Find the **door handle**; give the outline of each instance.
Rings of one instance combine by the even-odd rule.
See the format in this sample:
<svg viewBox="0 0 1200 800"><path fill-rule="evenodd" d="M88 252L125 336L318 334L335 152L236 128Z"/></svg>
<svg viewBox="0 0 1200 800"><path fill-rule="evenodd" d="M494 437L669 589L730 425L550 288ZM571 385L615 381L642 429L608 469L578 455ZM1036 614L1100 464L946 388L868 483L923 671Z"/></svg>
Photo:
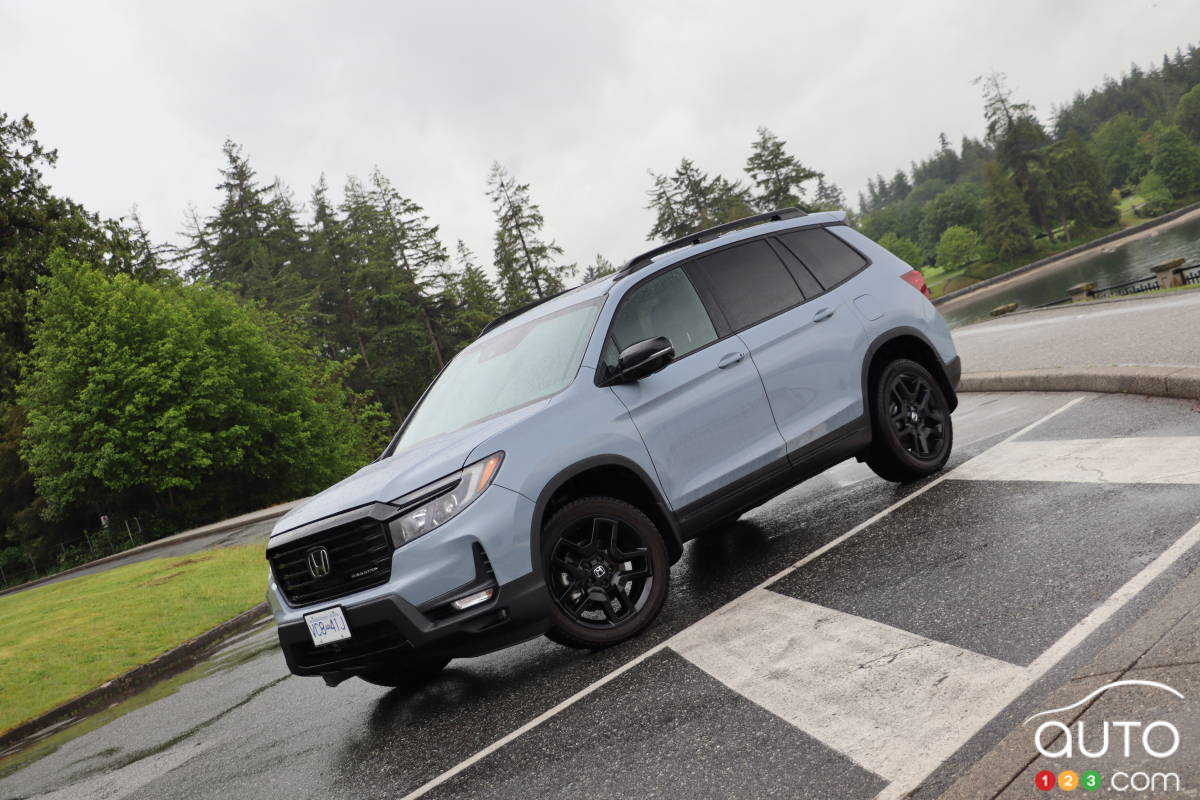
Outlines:
<svg viewBox="0 0 1200 800"><path fill-rule="evenodd" d="M836 309L831 307L828 307L817 310L813 317L814 324L827 320L833 316Z"/></svg>
<svg viewBox="0 0 1200 800"><path fill-rule="evenodd" d="M719 369L724 369L742 361L746 357L746 352L735 352L724 355L719 361L717 365Z"/></svg>

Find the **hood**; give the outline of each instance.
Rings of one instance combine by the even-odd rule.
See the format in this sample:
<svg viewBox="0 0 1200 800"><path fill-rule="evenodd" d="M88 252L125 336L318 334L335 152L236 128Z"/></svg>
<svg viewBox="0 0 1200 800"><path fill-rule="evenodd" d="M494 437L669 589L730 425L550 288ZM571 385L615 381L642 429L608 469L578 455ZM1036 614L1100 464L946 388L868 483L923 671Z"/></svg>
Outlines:
<svg viewBox="0 0 1200 800"><path fill-rule="evenodd" d="M372 503L390 501L422 487L462 468L473 450L481 443L540 410L548 401L542 400L417 444L382 460L371 463L287 513L273 527L272 536L345 511Z"/></svg>

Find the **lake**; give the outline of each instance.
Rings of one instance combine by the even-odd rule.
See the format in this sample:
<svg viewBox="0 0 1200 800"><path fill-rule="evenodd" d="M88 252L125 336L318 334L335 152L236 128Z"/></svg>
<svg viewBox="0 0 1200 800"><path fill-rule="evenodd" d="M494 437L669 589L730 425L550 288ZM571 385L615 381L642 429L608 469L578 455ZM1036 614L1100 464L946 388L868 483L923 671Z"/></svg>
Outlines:
<svg viewBox="0 0 1200 800"><path fill-rule="evenodd" d="M939 308L952 328L987 319L992 308L1015 301L1023 309L1066 297L1066 288L1082 282L1093 281L1099 288L1151 275L1151 267L1179 257L1185 258L1190 265L1200 260L1200 217L1171 227L1151 230L1148 235L1125 243L1112 243L1076 258L1067 266L1048 265L1033 272L1001 290L995 291L981 291L978 297L968 295L961 300Z"/></svg>

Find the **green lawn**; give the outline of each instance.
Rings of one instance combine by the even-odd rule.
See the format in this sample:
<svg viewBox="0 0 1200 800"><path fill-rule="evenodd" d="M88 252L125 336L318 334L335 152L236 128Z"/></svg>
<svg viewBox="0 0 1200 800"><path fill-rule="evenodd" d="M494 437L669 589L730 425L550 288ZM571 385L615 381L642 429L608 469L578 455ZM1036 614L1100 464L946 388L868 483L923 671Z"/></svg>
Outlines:
<svg viewBox="0 0 1200 800"><path fill-rule="evenodd" d="M0 601L0 731L7 730L92 688L253 607L263 599L267 570L262 545L246 545L205 551L189 556L154 559L5 596Z"/></svg>

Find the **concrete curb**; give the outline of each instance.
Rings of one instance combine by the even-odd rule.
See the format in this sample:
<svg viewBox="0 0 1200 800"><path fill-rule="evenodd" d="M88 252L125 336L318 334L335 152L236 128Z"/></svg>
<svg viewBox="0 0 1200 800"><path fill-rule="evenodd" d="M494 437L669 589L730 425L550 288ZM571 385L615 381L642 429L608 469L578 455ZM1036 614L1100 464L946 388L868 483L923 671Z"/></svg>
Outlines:
<svg viewBox="0 0 1200 800"><path fill-rule="evenodd" d="M77 716L112 704L142 690L152 684L181 671L199 660L210 646L227 637L246 630L270 612L265 602L163 653L147 663L134 668L110 680L105 683L7 731L0 734L0 755L17 744L58 724L69 721Z"/></svg>
<svg viewBox="0 0 1200 800"><path fill-rule="evenodd" d="M64 571L44 576L28 582L0 590L2 596L35 587L75 573L126 558L131 555L149 551L181 543L246 525L267 521L281 517L293 508L309 498L304 498L259 510L178 533L70 568Z"/></svg>
<svg viewBox="0 0 1200 800"><path fill-rule="evenodd" d="M1200 368L1180 367L1154 367L1106 366L1102 367L1075 367L996 372L972 372L963 374L958 390L962 392L1061 391L1080 391L1110 393L1123 393L1200 400Z"/></svg>
<svg viewBox="0 0 1200 800"><path fill-rule="evenodd" d="M1045 258L1030 263L1004 273L984 279L974 284L948 293L932 300L935 306L997 284L1001 282L1087 251L1119 240L1174 220L1200 208L1200 203L1194 203L1122 230L1114 232Z"/></svg>

